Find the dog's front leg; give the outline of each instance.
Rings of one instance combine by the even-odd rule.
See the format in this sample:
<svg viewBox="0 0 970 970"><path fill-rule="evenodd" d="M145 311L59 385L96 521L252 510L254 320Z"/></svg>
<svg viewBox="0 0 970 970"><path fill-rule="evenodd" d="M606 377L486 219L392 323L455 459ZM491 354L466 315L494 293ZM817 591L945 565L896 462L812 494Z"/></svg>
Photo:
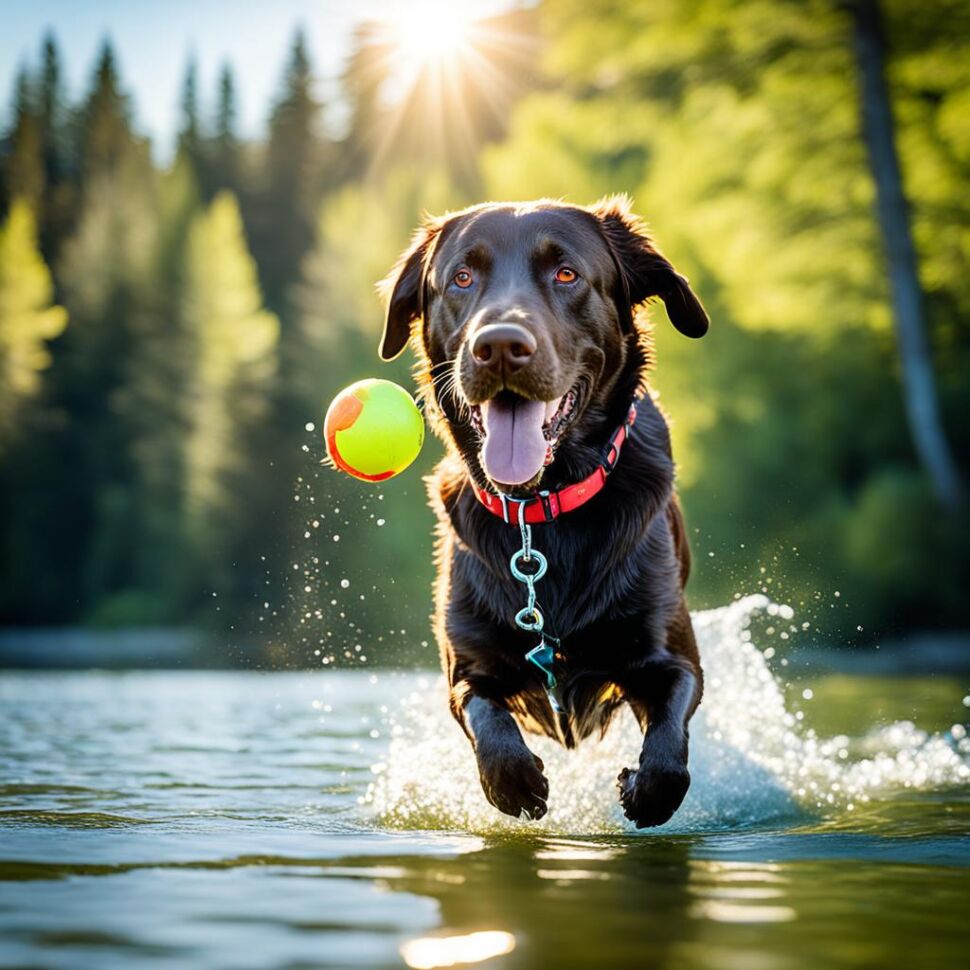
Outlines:
<svg viewBox="0 0 970 970"><path fill-rule="evenodd" d="M548 783L543 773L543 764L540 758L532 753L524 742L520 729L510 713L492 700L472 695L465 698L461 713L463 725L472 742L476 756L483 790L488 801L505 814L518 817L524 812L528 818L540 819L547 811Z"/></svg>
<svg viewBox="0 0 970 970"><path fill-rule="evenodd" d="M700 668L684 656L669 656L646 662L624 686L624 690L639 720L647 726L637 769L624 768L618 778L620 801L627 817L639 828L659 825L669 820L682 803L691 782L688 767L688 722L699 701L702 687Z"/></svg>

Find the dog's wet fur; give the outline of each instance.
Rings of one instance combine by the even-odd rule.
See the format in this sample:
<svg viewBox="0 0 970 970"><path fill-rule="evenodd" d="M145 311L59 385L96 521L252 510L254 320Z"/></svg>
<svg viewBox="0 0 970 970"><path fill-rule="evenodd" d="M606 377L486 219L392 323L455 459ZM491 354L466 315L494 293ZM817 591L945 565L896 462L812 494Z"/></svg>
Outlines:
<svg viewBox="0 0 970 970"><path fill-rule="evenodd" d="M473 744L485 796L508 815L544 816L549 792L541 761L528 748L519 728L548 735L569 746L607 727L620 704L628 703L646 732L638 767L620 771L618 786L624 813L639 827L662 824L679 808L688 788L688 723L702 696L702 671L684 593L690 562L683 520L674 492L674 469L667 426L646 385L651 345L641 306L653 296L663 300L671 323L686 336L703 336L709 318L687 282L658 251L622 196L585 208L548 200L519 204L485 204L425 222L385 283L387 315L380 355L391 360L411 341L419 360L418 379L428 416L446 446L446 455L427 481L437 519L436 631L454 714ZM565 663L563 698L570 717L564 730L553 712L539 670L524 659L538 638L517 628L512 619L524 604L524 588L509 573L509 559L521 543L520 533L478 502L469 483L521 497L578 482L593 471L636 396L639 414L619 461L600 494L552 523L533 525L533 545L548 557L548 572L536 587L549 632L561 639ZM575 402L568 420L537 478L511 487L488 479L480 456L481 432L473 409L496 395L550 402L574 390ZM515 366L477 359L471 349L477 333L495 323L528 330L528 347L507 351Z"/></svg>

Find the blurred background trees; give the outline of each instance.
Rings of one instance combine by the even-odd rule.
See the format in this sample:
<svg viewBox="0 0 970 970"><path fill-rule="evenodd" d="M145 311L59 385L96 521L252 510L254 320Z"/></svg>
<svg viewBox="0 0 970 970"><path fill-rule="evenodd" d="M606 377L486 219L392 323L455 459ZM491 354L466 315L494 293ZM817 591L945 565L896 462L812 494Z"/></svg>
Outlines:
<svg viewBox="0 0 970 970"><path fill-rule="evenodd" d="M0 333L0 422L0 447L15 435L19 408L38 390L42 372L51 364L47 342L60 335L67 323L65 308L52 303L53 287L51 276L39 250L33 209L26 199L17 197L0 228L0 320L4 321Z"/></svg>
<svg viewBox="0 0 970 970"><path fill-rule="evenodd" d="M38 59L15 78L0 156L0 432L3 507L0 612L5 623L195 624L264 646L272 662L429 659L430 520L417 471L374 489L321 468L320 419L334 390L376 372L381 309L373 290L425 210L436 212L481 200L560 196L581 204L625 190L712 312L713 331L701 344L684 341L656 309L656 390L670 415L697 564L690 591L693 606L711 606L758 588L798 608L800 634L859 642L915 628L967 625L963 594L970 571L966 506L928 458L911 408L913 345L900 325L900 269L865 107L874 90L859 48L860 17L880 15L877 72L892 115L899 211L910 236L920 335L937 435L964 482L970 453L970 211L970 9L954 0L925 5L914 0L658 0L649 4L548 0L429 37L361 23L334 92L325 105L305 37L296 31L262 141L244 141L237 132L233 65L223 65L215 92L200 92L194 60L186 68L178 149L170 165L159 166L138 129L110 43L105 44L83 98L68 104L56 39L44 37ZM408 385L407 360L379 371Z"/></svg>

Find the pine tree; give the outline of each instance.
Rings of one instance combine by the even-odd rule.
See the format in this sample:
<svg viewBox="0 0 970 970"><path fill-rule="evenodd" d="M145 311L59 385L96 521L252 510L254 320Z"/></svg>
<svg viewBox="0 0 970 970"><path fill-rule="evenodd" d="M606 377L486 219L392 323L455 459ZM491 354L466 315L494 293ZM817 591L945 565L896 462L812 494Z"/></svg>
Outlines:
<svg viewBox="0 0 970 970"><path fill-rule="evenodd" d="M61 242L70 230L74 214L75 189L72 178L73 161L70 154L68 131L68 113L65 97L60 56L53 34L49 33L44 37L37 101L37 109L43 157L44 183L43 205L40 214L40 235L41 247L46 259L53 264L58 255Z"/></svg>
<svg viewBox="0 0 970 970"><path fill-rule="evenodd" d="M206 171L204 143L200 128L198 100L197 67L196 61L193 57L188 64L183 82L181 105L181 124L178 137L178 154L189 162L194 172L195 178L200 184L204 184Z"/></svg>
<svg viewBox="0 0 970 970"><path fill-rule="evenodd" d="M127 96L123 93L110 47L106 44L97 65L90 91L80 112L80 191L76 230L63 246L57 266L59 293L73 323L57 346L47 383L49 408L61 418L36 442L41 467L71 467L71 488L59 490L49 504L48 516L64 534L60 541L49 535L49 560L42 565L52 585L75 591L63 607L69 620L84 617L128 595L137 555L137 479L133 451L137 416L128 411L126 392L132 378L132 363L153 298L150 287L156 228L153 193L154 179L146 143L129 129Z"/></svg>
<svg viewBox="0 0 970 970"><path fill-rule="evenodd" d="M219 192L205 213L197 217L190 230L186 249L182 297L182 319L188 343L191 369L186 395L188 431L185 441L185 472L186 518L193 541L203 540L208 557L232 528L238 529L238 494L229 485L245 466L247 429L261 412L267 382L272 377L280 326L276 316L264 310L254 262L248 250L237 201L230 192Z"/></svg>
<svg viewBox="0 0 970 970"><path fill-rule="evenodd" d="M33 212L25 200L15 200L5 222L0 227L0 451L14 433L19 409L23 401L37 391L41 372L51 364L47 342L60 334L68 323L65 309L53 303L53 287L50 273L38 249L36 226Z"/></svg>
<svg viewBox="0 0 970 970"><path fill-rule="evenodd" d="M16 199L22 199L36 211L41 202L45 185L41 129L34 101L34 86L26 68L22 66L15 80L12 112L13 122L5 141L3 156L3 178L4 200L8 206Z"/></svg>
<svg viewBox="0 0 970 970"><path fill-rule="evenodd" d="M64 175L64 149L62 136L64 121L64 96L60 56L53 35L49 33L44 37L38 96L38 113L43 145L45 178L48 186L57 184Z"/></svg>
<svg viewBox="0 0 970 970"><path fill-rule="evenodd" d="M300 448L307 419L318 412L319 402L303 394L309 349L296 312L290 301L292 286L300 276L302 262L312 248L323 182L324 144L317 130L322 109L313 92L314 83L304 35L298 32L292 47L281 94L271 113L269 142L263 157L262 178L252 195L247 220L268 306L278 313L281 326L276 380L269 390L267 415L253 428L251 439L253 450L262 457L264 473L250 484L253 525L249 534L249 546L265 550L267 570L280 573L289 543L299 534L287 515L294 482L305 466Z"/></svg>
<svg viewBox="0 0 970 970"><path fill-rule="evenodd" d="M298 276L302 259L312 247L314 236L314 220L322 189L321 166L321 144L318 132L321 107L313 92L314 82L304 34L300 30L294 39L285 76L282 94L271 113L269 141L266 158L265 188L254 246L261 271L268 305L278 312L284 312L287 289Z"/></svg>
<svg viewBox="0 0 970 970"><path fill-rule="evenodd" d="M136 483L134 586L151 592L156 602L155 616L181 620L186 614L186 604L196 597L191 585L198 572L193 566L193 553L183 533L184 436L189 423L186 412L186 388L193 365L192 352L181 319L181 291L186 245L190 229L201 210L200 193L190 161L179 153L171 169L158 180L157 230L150 279L143 287L139 302L143 304L124 389L118 396L118 409L130 419Z"/></svg>
<svg viewBox="0 0 970 970"><path fill-rule="evenodd" d="M115 173L128 158L134 140L131 132L129 98L121 91L114 50L109 40L103 44L94 75L94 83L80 114L80 175L82 183L86 184L106 173Z"/></svg>
<svg viewBox="0 0 970 970"><path fill-rule="evenodd" d="M237 114L235 80L231 66L227 63L223 65L219 78L215 131L212 148L213 189L226 188L238 193L241 179L238 136L236 132Z"/></svg>

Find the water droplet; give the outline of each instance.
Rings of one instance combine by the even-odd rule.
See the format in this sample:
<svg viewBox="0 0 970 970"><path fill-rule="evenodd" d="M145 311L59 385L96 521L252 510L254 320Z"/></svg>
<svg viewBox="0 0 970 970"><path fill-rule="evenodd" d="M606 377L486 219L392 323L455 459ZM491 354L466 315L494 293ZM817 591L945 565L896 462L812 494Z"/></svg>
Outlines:
<svg viewBox="0 0 970 970"><path fill-rule="evenodd" d="M313 432L315 429L315 424L312 422L307 422L305 425L305 430L308 432Z"/></svg>
<svg viewBox="0 0 970 970"><path fill-rule="evenodd" d="M381 527L382 526L384 525L386 520L382 518L378 518L376 522L377 526Z"/></svg>
<svg viewBox="0 0 970 970"><path fill-rule="evenodd" d="M803 699L807 700L811 700L814 696L813 690L810 688L805 688L802 692Z"/></svg>
<svg viewBox="0 0 970 970"><path fill-rule="evenodd" d="M350 584L348 579L345 578L340 580L340 586L344 589L349 588Z"/></svg>

